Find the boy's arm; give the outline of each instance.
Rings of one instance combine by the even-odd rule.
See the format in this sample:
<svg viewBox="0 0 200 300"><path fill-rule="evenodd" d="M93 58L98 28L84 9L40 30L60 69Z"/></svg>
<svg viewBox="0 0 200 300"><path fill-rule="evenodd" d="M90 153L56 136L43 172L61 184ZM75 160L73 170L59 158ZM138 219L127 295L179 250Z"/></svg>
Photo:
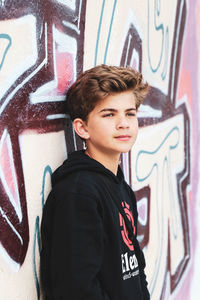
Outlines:
<svg viewBox="0 0 200 300"><path fill-rule="evenodd" d="M51 255L49 259L50 269L50 278L52 295L50 296L54 299L99 300L110 300L100 283L98 279L98 274L100 270L104 248L103 243L103 225L100 206L94 198L87 196L74 193L75 194L69 194L61 199L55 209L51 235Z"/></svg>
<svg viewBox="0 0 200 300"><path fill-rule="evenodd" d="M148 289L148 284L144 270L146 266L145 258L143 252L140 247L139 243L137 239L137 224L136 227L136 235L134 244L135 248L135 253L138 261L140 276L143 293L143 298L144 300L148 300L150 299L150 295ZM136 221L136 225L138 222L138 214L136 202L136 198L134 193L132 189L131 189L129 185L128 188L132 199L134 214L134 218Z"/></svg>
<svg viewBox="0 0 200 300"><path fill-rule="evenodd" d="M140 276L142 288L143 294L143 298L144 300L148 300L150 299L150 295L147 286L148 284L146 280L146 276L144 270L146 265L144 256L143 252L140 247L137 239L135 239L135 253L138 261Z"/></svg>

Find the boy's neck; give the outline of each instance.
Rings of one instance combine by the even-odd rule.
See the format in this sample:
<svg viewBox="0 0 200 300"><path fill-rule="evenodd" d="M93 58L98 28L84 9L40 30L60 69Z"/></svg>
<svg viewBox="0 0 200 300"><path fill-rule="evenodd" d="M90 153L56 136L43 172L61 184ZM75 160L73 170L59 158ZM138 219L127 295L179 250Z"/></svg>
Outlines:
<svg viewBox="0 0 200 300"><path fill-rule="evenodd" d="M100 163L106 168L110 170L115 175L117 175L118 168L120 156L120 154L110 155L109 154L107 155L100 153L94 153L86 149L85 154L89 156L90 158L94 159Z"/></svg>

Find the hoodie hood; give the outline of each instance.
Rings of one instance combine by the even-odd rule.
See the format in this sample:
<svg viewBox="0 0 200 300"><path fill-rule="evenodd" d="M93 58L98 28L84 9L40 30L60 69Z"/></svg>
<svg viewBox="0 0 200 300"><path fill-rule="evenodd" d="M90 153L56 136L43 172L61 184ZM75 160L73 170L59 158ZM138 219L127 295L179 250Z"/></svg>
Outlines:
<svg viewBox="0 0 200 300"><path fill-rule="evenodd" d="M66 159L60 167L56 169L52 176L52 186L53 186L57 183L65 178L72 173L77 172L83 170L91 171L96 173L97 172L105 175L106 176L110 177L110 179L117 183L121 183L124 179L124 175L119 165L117 175L113 174L109 169L105 168L102 164L86 155L84 150L79 150L81 151L76 151L69 154L68 159Z"/></svg>

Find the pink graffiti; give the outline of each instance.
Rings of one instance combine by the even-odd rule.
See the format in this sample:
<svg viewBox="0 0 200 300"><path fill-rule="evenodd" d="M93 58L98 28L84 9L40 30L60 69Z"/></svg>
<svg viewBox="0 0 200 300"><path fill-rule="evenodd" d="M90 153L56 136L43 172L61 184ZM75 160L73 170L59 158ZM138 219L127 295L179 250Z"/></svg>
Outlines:
<svg viewBox="0 0 200 300"><path fill-rule="evenodd" d="M64 108L65 92L77 75L82 70L83 50L83 39L85 12L86 3L79 0L75 1L74 9L56 1L47 1L37 0L33 6L31 2L25 1L12 2L6 6L0 6L1 20L11 21L26 16L35 16L37 30L41 35L38 34L36 39L38 57L35 64L20 75L7 90L0 100L0 109L1 113L0 118L0 191L0 243L9 258L17 264L22 265L26 256L29 240L29 222L27 212L27 203L21 154L20 150L19 137L20 132L27 128L36 130L39 132L51 132L60 130L65 128L67 121L63 110ZM1 62L2 66L5 61L7 52L12 50L12 42L9 46L4 54L4 58ZM72 144L70 134L66 134L66 143ZM72 49L68 41L74 41L76 47ZM57 41L56 34L63 37Z"/></svg>

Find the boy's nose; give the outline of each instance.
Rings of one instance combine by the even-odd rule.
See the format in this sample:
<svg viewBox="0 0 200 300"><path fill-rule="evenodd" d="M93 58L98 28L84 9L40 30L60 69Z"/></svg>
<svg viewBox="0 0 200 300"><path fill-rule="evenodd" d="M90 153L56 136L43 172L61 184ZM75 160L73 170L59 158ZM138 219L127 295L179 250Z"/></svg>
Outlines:
<svg viewBox="0 0 200 300"><path fill-rule="evenodd" d="M121 117L118 119L117 126L118 129L123 128L129 128L129 122L128 121L125 117Z"/></svg>

